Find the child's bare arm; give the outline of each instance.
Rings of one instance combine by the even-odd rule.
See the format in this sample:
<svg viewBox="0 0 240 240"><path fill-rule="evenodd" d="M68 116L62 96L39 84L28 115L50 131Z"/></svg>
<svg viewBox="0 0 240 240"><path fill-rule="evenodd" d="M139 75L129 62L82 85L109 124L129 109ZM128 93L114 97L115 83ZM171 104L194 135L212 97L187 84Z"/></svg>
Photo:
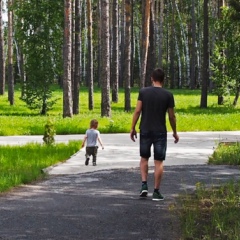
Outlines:
<svg viewBox="0 0 240 240"><path fill-rule="evenodd" d="M98 136L98 140L102 148L103 150L104 148L104 147L100 136Z"/></svg>

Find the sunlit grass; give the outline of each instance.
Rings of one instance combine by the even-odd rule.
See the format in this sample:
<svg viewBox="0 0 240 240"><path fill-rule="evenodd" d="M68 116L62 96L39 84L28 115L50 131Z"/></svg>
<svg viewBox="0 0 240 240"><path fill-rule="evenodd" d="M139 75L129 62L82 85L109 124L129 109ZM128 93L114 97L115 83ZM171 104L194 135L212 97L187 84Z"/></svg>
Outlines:
<svg viewBox="0 0 240 240"><path fill-rule="evenodd" d="M196 191L192 194L187 194L181 195L179 199L180 207L180 215L182 227L182 239L204 239L208 240L217 239L240 240L240 183L231 181L216 187L208 188L200 182L196 184ZM209 158L209 162L210 164L240 165L240 143L224 142L219 144L213 154Z"/></svg>
<svg viewBox="0 0 240 240"><path fill-rule="evenodd" d="M203 184L197 182L196 188L196 192L193 194L184 195L180 197L181 210L182 238L180 239L189 239L200 240L204 239L208 240L217 239L240 240L240 198L239 200L240 192L240 183L230 182L219 187L212 187L211 189L207 189Z"/></svg>
<svg viewBox="0 0 240 240"><path fill-rule="evenodd" d="M5 191L13 187L21 184L25 184L38 179L42 178L44 175L41 170L56 163L66 161L72 155L78 151L80 147L81 141L70 141L67 144L63 143L58 143L51 146L45 145L47 144L31 143L20 146L0 146L0 164L1 168L0 181L0 192Z"/></svg>
<svg viewBox="0 0 240 240"><path fill-rule="evenodd" d="M83 134L89 126L89 121L93 118L99 119L99 130L103 133L128 133L130 128L133 112L137 101L138 91L137 87L131 90L131 98L132 112L124 112L124 90L120 89L118 103L111 103L112 115L110 118L101 118L101 91L97 87L94 92L94 110L88 111L88 88L80 88L80 114L70 119L68 118L62 119L62 90L56 87L54 91L54 98L58 99L57 104L49 111L48 116L40 116L37 111L29 110L26 106L24 102L20 100L20 91L16 89L15 96L15 106L10 106L7 100L7 94L0 96L0 135L42 135L44 130L44 126L49 118L54 122L57 134ZM200 90L171 90L174 94L176 107L177 125L178 131L223 131L240 130L240 104L234 108L229 105L233 98L232 96L227 105L221 106L217 106L217 97L209 94L208 101L208 109L200 109ZM170 126L167 119L167 126L169 131L171 131Z"/></svg>

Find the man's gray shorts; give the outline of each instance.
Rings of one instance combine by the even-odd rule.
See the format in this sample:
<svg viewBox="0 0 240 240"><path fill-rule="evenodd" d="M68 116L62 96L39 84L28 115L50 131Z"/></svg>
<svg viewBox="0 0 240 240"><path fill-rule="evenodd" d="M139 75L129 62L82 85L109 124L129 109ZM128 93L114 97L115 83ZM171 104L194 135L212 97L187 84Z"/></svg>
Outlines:
<svg viewBox="0 0 240 240"><path fill-rule="evenodd" d="M154 160L158 160L161 161L165 160L166 155L167 143L167 133L156 132L152 131L141 131L140 134L140 156L144 158L150 158L151 154L151 147L153 144Z"/></svg>

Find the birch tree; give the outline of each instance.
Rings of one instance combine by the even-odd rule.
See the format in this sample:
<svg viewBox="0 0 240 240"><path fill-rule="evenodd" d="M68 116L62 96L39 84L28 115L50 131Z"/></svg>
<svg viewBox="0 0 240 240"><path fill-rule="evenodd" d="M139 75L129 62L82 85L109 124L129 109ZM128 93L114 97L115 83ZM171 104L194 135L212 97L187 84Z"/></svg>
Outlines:
<svg viewBox="0 0 240 240"><path fill-rule="evenodd" d="M125 64L124 71L125 91L125 111L129 112L131 109L131 103L130 90L131 86L130 82L131 78L131 7L130 0L125 0L125 20L126 18L125 25Z"/></svg>
<svg viewBox="0 0 240 240"><path fill-rule="evenodd" d="M14 105L14 82L13 65L13 12L12 8L13 0L8 0L8 99L10 103L10 105Z"/></svg>
<svg viewBox="0 0 240 240"><path fill-rule="evenodd" d="M73 113L72 104L72 98L71 79L71 64L72 54L71 55L72 46L72 0L64 0L64 68L63 89L63 117L72 117Z"/></svg>
<svg viewBox="0 0 240 240"><path fill-rule="evenodd" d="M92 7L91 0L87 0L87 11L88 29L88 34L87 32L88 40L88 48L87 67L87 78L89 91L88 100L89 98L88 104L89 110L93 110L94 106L93 93L93 53L92 34Z"/></svg>
<svg viewBox="0 0 240 240"><path fill-rule="evenodd" d="M109 117L111 116L110 95L110 62L109 37L109 0L101 0L101 13L102 11L101 20L101 39L102 61L101 70L102 68L101 75L101 116L104 117Z"/></svg>
<svg viewBox="0 0 240 240"><path fill-rule="evenodd" d="M4 34L3 21L2 17L3 9L3 2L4 1L0 0L0 95L3 95L5 92L5 62L4 45Z"/></svg>

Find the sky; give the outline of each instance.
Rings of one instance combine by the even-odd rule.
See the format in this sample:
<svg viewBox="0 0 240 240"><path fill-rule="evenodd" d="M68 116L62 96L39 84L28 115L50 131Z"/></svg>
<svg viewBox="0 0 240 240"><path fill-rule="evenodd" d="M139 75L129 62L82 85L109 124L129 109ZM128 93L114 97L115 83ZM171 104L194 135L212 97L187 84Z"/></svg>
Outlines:
<svg viewBox="0 0 240 240"><path fill-rule="evenodd" d="M4 11L2 17L3 17L3 21L6 22L7 21L7 17L6 4L6 0L3 0L3 7Z"/></svg>

